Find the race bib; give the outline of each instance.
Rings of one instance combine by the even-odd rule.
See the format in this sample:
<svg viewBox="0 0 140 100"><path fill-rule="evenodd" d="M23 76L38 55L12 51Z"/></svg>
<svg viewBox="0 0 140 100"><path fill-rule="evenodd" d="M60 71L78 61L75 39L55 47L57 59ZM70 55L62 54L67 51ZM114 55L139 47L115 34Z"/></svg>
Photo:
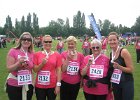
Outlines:
<svg viewBox="0 0 140 100"><path fill-rule="evenodd" d="M18 79L18 85L21 85L32 84L32 76L31 71L27 70L22 70L18 71L18 75L17 73Z"/></svg>
<svg viewBox="0 0 140 100"><path fill-rule="evenodd" d="M79 64L76 62L70 62L67 68L67 74L74 75L78 75L79 69Z"/></svg>
<svg viewBox="0 0 140 100"><path fill-rule="evenodd" d="M119 84L120 82L122 71L118 69L114 69L113 73L111 77L111 81L112 83L116 83Z"/></svg>
<svg viewBox="0 0 140 100"><path fill-rule="evenodd" d="M38 76L38 84L45 85L49 85L50 83L50 71L39 71Z"/></svg>
<svg viewBox="0 0 140 100"><path fill-rule="evenodd" d="M90 77L103 78L104 66L105 65L91 65L90 67L90 71L89 75Z"/></svg>

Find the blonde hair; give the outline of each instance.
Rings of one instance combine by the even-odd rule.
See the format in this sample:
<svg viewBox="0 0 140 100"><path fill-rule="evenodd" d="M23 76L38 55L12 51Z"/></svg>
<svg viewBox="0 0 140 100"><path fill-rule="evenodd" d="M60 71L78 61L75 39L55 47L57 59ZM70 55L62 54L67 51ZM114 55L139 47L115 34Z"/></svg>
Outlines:
<svg viewBox="0 0 140 100"><path fill-rule="evenodd" d="M44 37L43 35L42 43L46 37L50 37L52 41L52 37L49 35L45 35Z"/></svg>
<svg viewBox="0 0 140 100"><path fill-rule="evenodd" d="M77 43L77 39L73 36L69 36L66 40L66 42L73 41L76 43Z"/></svg>
<svg viewBox="0 0 140 100"><path fill-rule="evenodd" d="M96 44L98 44L101 48L102 46L102 45L101 41L97 39L93 39L91 42L91 45Z"/></svg>
<svg viewBox="0 0 140 100"><path fill-rule="evenodd" d="M28 49L29 52L32 52L33 50L33 46L34 48L33 43L33 39L32 35L28 32L23 32L20 37L15 48L18 49L22 48L21 47L21 44L23 36L25 35L29 35L32 40L31 43L30 47Z"/></svg>

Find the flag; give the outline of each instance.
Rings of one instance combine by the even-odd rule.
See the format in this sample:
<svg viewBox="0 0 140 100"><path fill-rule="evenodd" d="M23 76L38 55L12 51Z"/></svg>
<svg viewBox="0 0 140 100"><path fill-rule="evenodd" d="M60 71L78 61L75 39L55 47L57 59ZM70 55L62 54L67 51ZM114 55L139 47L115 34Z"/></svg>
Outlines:
<svg viewBox="0 0 140 100"><path fill-rule="evenodd" d="M93 30L95 33L97 37L97 39L101 40L101 35L99 30L96 24L96 22L94 16L88 15L90 16L88 16L93 29Z"/></svg>

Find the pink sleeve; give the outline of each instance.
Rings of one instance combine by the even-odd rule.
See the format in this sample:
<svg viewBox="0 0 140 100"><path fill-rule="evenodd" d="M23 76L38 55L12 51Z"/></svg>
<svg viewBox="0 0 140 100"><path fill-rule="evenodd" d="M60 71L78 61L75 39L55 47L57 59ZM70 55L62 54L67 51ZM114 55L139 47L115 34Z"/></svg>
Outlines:
<svg viewBox="0 0 140 100"><path fill-rule="evenodd" d="M8 53L8 55L16 59L16 55L15 54L16 52L14 48L10 49L10 51Z"/></svg>
<svg viewBox="0 0 140 100"><path fill-rule="evenodd" d="M58 53L56 53L57 59L57 67L61 67L62 63L62 58L60 54Z"/></svg>
<svg viewBox="0 0 140 100"><path fill-rule="evenodd" d="M37 53L34 53L33 62L35 65L38 65L38 58L37 60L38 56L37 58Z"/></svg>
<svg viewBox="0 0 140 100"><path fill-rule="evenodd" d="M61 53L61 55L62 59L66 59L66 52L65 51Z"/></svg>
<svg viewBox="0 0 140 100"><path fill-rule="evenodd" d="M82 68L84 59L84 55L82 54L80 54L80 71Z"/></svg>

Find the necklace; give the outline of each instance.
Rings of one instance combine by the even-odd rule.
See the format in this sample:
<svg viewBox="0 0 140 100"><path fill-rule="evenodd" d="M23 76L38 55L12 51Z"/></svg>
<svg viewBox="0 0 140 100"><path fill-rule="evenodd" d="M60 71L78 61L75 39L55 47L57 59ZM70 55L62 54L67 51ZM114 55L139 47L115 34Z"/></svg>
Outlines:
<svg viewBox="0 0 140 100"><path fill-rule="evenodd" d="M114 60L119 49L119 47L118 45L116 52L115 50L115 54L113 50L112 51L112 56L111 63L114 63Z"/></svg>
<svg viewBox="0 0 140 100"><path fill-rule="evenodd" d="M91 57L92 55L92 64L95 64L95 61L101 56L101 52L95 59L92 53Z"/></svg>

